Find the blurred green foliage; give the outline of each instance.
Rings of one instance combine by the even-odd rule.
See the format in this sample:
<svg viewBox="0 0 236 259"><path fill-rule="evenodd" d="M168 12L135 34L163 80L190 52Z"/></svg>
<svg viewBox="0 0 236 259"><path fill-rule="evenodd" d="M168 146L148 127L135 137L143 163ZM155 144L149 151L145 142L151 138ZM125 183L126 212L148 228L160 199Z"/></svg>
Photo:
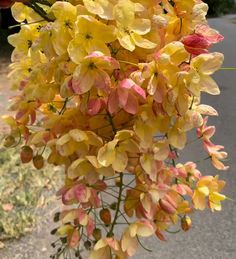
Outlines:
<svg viewBox="0 0 236 259"><path fill-rule="evenodd" d="M62 178L60 171L54 169L53 167L49 166L44 170L36 170L29 164L24 165L20 163L19 154L19 148L6 149L0 146L0 240L3 240L11 238L17 238L30 231L35 224L41 208L45 206L51 200L57 186L60 186L60 182Z"/></svg>
<svg viewBox="0 0 236 259"><path fill-rule="evenodd" d="M235 1L233 0L204 0L209 6L209 10L208 15L215 16L217 16L228 13L235 11Z"/></svg>

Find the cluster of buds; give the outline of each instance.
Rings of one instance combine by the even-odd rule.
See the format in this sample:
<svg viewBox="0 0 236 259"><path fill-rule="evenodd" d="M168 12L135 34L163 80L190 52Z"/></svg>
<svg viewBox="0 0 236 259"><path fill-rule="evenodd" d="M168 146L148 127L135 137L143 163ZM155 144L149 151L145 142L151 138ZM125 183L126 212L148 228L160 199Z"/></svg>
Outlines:
<svg viewBox="0 0 236 259"><path fill-rule="evenodd" d="M187 232L191 227L191 214L196 210L203 210L208 206L212 211L221 209L221 203L226 197L220 193L225 183L214 176L203 176L194 162L182 161L179 155L189 142L188 133L195 129L197 139L201 139L213 166L218 170L227 169L222 161L227 155L222 146L213 144L210 140L215 130L212 126L207 126L207 116L216 116L218 112L212 107L201 103L201 92L216 95L221 92L211 76L222 66L223 55L217 52L211 53L210 47L224 38L218 32L209 27L205 18L208 8L201 0L166 0L150 1L128 0L86 0L52 1L40 0L25 4L18 2L12 6L12 12L16 20L22 24L21 31L8 37L9 42L13 47L11 70L9 76L12 80L12 87L17 90L17 95L11 98L10 110L16 115L2 117L11 129L5 141L5 146L10 147L23 142L20 156L23 163L32 162L37 169L42 168L48 163L65 168L65 183L56 194L61 198L64 209L55 215L55 220L61 223L52 233L58 235L62 244L54 258L65 253L68 248L75 249L76 255L81 259L83 247L88 250L90 259L128 258L136 253L141 238L153 236L165 241L165 232L172 228L179 228ZM121 228L123 234L115 236L117 225Z"/></svg>

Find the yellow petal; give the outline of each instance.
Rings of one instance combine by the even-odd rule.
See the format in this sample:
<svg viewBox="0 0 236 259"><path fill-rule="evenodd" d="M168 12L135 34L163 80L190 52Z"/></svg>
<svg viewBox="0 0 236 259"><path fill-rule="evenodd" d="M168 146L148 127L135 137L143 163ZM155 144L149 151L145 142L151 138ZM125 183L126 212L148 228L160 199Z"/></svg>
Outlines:
<svg viewBox="0 0 236 259"><path fill-rule="evenodd" d="M175 128L173 128L169 131L168 136L168 137L170 144L179 149L183 149L184 148L187 141L186 133L185 132L181 132Z"/></svg>
<svg viewBox="0 0 236 259"><path fill-rule="evenodd" d="M157 160L161 161L165 160L168 156L170 151L169 146L169 142L167 141L159 141L153 145L154 159Z"/></svg>
<svg viewBox="0 0 236 259"><path fill-rule="evenodd" d="M114 141L109 142L99 149L97 158L99 163L102 165L106 167L110 165L114 162L116 153L115 147L118 142L116 139L116 141L112 140Z"/></svg>
<svg viewBox="0 0 236 259"><path fill-rule="evenodd" d="M153 155L149 154L143 154L140 158L140 162L142 167L149 176L150 176L151 180L155 181L157 176L156 166L155 165L156 161L154 159Z"/></svg>
<svg viewBox="0 0 236 259"><path fill-rule="evenodd" d="M193 198L194 207L195 209L204 210L206 206L206 197L201 191L200 193L198 189L196 190L195 191L193 195L193 196L192 200Z"/></svg>
<svg viewBox="0 0 236 259"><path fill-rule="evenodd" d="M121 46L130 51L133 51L135 48L135 44L131 37L128 33L119 32L117 36L120 44L121 44Z"/></svg>
<svg viewBox="0 0 236 259"><path fill-rule="evenodd" d="M200 90L204 92L206 92L212 95L218 95L220 94L220 90L217 84L214 79L209 76L205 75L207 76L202 76L199 83L200 86Z"/></svg>
<svg viewBox="0 0 236 259"><path fill-rule="evenodd" d="M61 236L63 236L67 235L67 234L72 232L74 230L73 226L69 225L63 225L65 226L61 226L61 227L57 229L57 234Z"/></svg>
<svg viewBox="0 0 236 259"><path fill-rule="evenodd" d="M126 152L121 152L117 150L116 149L115 159L112 164L113 169L118 172L124 172L128 162L128 157Z"/></svg>
<svg viewBox="0 0 236 259"><path fill-rule="evenodd" d="M133 31L138 34L140 35L144 35L148 33L149 32L151 28L151 24L150 20L146 19L135 19L131 26L132 31Z"/></svg>
<svg viewBox="0 0 236 259"><path fill-rule="evenodd" d="M200 73L204 75L212 75L215 71L219 70L223 62L224 58L223 54L215 52L216 53L206 54L202 54L196 57L192 60L191 65L192 66Z"/></svg>
<svg viewBox="0 0 236 259"><path fill-rule="evenodd" d="M123 27L129 27L132 23L134 21L135 13L135 5L132 1L128 0L120 0L115 6L113 10L113 15L116 22L122 24Z"/></svg>
<svg viewBox="0 0 236 259"><path fill-rule="evenodd" d="M121 247L123 252L128 252L126 253L130 256L132 256L136 253L138 246L138 242L136 237L131 237L129 233L129 231L125 231L125 232L122 237L121 243Z"/></svg>
<svg viewBox="0 0 236 259"><path fill-rule="evenodd" d="M84 131L78 129L74 129L69 132L69 136L77 142L87 141L88 140L88 136L87 135Z"/></svg>
<svg viewBox="0 0 236 259"><path fill-rule="evenodd" d="M131 37L135 44L136 45L139 47L146 49L152 49L156 47L156 43L154 43L144 38L138 34L137 33L133 33L132 32Z"/></svg>

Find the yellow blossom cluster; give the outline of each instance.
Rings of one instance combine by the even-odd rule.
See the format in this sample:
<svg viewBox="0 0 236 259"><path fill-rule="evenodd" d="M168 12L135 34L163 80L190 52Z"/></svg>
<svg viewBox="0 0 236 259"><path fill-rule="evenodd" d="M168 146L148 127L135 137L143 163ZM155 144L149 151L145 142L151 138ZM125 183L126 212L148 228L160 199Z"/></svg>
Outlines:
<svg viewBox="0 0 236 259"><path fill-rule="evenodd" d="M221 92L211 75L222 66L223 56L220 52L209 53L210 46L220 41L224 38L207 24L206 17L208 6L200 0L71 0L67 1L33 0L24 4L17 1L12 7L13 17L22 24L20 31L10 36L8 40L13 47L11 70L9 76L12 81L12 87L18 94L11 99L10 110L15 112L15 117L4 116L4 120L11 127L11 132L5 141L5 146L13 146L19 137L24 141L21 153L22 162L26 163L32 160L36 168L42 168L46 162L65 168L65 184L57 193L68 208L57 215L62 225L57 228L56 233L62 239L62 253L67 248L74 248L78 257L82 256L81 249L85 246L90 252L89 259L127 258L134 255L140 242L139 237L147 237L155 235L161 240L165 240L164 232L172 226L180 226L186 232L191 226L190 214L197 209L204 210L207 204L213 210L221 210L221 201L227 198L220 192L225 183L214 176L202 176L195 162L180 163L179 153L188 143L188 132L197 128L196 138L203 140L203 147L214 167L220 170L228 169L222 161L227 155L222 146L213 144L210 139L216 130L213 126L207 126L207 116L216 116L218 112L212 107L201 103L201 92L216 95ZM117 226L127 224L120 237L115 235ZM49 154L43 150L49 149Z"/></svg>

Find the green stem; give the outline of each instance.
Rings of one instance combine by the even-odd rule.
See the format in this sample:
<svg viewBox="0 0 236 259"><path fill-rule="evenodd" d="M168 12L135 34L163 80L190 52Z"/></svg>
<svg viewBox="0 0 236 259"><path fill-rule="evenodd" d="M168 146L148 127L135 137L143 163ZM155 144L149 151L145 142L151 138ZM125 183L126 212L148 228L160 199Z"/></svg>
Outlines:
<svg viewBox="0 0 236 259"><path fill-rule="evenodd" d="M42 20L37 21L28 23L22 23L7 27L9 28L7 29L13 29L17 27L20 27L28 25L35 24L45 21L44 19ZM34 100L33 102L35 102Z"/></svg>
<svg viewBox="0 0 236 259"><path fill-rule="evenodd" d="M51 3L46 0L37 0L38 3L51 7L53 5Z"/></svg>
<svg viewBox="0 0 236 259"><path fill-rule="evenodd" d="M30 2L26 4L27 6L31 8L38 14L47 21L50 22L54 21L52 20L54 19L50 19L47 15L47 14L42 7L41 7L35 3L31 2L33 3Z"/></svg>
<svg viewBox="0 0 236 259"><path fill-rule="evenodd" d="M141 247L145 250L149 252L152 252L152 250L148 248L145 247L141 242L138 236L136 236L138 242Z"/></svg>
<svg viewBox="0 0 236 259"><path fill-rule="evenodd" d="M224 68L220 68L220 70L236 70L236 68L226 68L222 67Z"/></svg>
<svg viewBox="0 0 236 259"><path fill-rule="evenodd" d="M66 98L64 102L63 106L59 113L59 115L62 115L64 112L65 111L68 100L68 98Z"/></svg>
<svg viewBox="0 0 236 259"><path fill-rule="evenodd" d="M113 119L110 113L107 111L107 117L108 115L109 122L112 128L114 134L116 134L117 131L114 124Z"/></svg>
<svg viewBox="0 0 236 259"><path fill-rule="evenodd" d="M172 163L173 167L176 167L176 164L174 159L172 159ZM169 145L170 151L173 152L174 150L171 145Z"/></svg>
<svg viewBox="0 0 236 259"><path fill-rule="evenodd" d="M120 181L119 194L116 210L113 222L112 223L111 227L107 235L107 237L110 237L114 235L113 231L117 221L119 212L120 211L120 207L122 199L123 183L123 173L120 173Z"/></svg>

